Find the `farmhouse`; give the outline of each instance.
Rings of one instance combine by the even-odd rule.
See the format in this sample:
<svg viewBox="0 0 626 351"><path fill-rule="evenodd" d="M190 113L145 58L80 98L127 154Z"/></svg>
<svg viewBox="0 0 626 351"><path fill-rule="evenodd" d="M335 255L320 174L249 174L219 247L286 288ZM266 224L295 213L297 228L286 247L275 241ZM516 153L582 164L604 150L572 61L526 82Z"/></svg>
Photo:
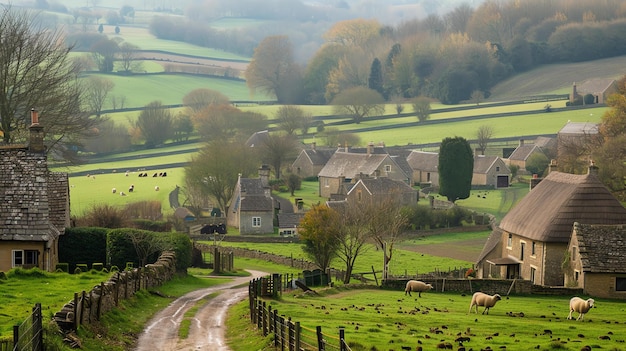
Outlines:
<svg viewBox="0 0 626 351"><path fill-rule="evenodd" d="M597 297L626 299L626 223L618 225L588 225L575 222L564 260L565 279L566 285L584 289L585 294Z"/></svg>
<svg viewBox="0 0 626 351"><path fill-rule="evenodd" d="M2 199L0 206L0 271L5 271L17 267L29 268L36 267L46 271L54 271L58 262L58 239L70 225L69 194L68 174L48 171L47 157L45 152L43 127L38 123L38 116L36 111L31 112L32 123L30 127L30 140L28 145L12 145L0 147L0 192Z"/></svg>
<svg viewBox="0 0 626 351"><path fill-rule="evenodd" d="M343 187L346 183L355 183L358 176L380 177L384 177L409 183L409 177L388 153L376 153L373 144L369 144L365 153L358 153L350 152L347 147L342 150L337 150L322 169L318 175L319 179L319 196L329 198L334 194L345 194Z"/></svg>
<svg viewBox="0 0 626 351"><path fill-rule="evenodd" d="M574 158L581 161L584 156L581 156L579 151L582 145L590 142L590 140L597 137L599 133L598 124L583 122L569 122L557 132L557 152L558 158L562 159L566 158L570 159Z"/></svg>
<svg viewBox="0 0 626 351"><path fill-rule="evenodd" d="M271 190L269 186L269 178L270 170L267 165L263 165L259 170L259 178L243 178L239 177L231 198L229 208L227 212L227 225L239 228L241 234L258 234L273 233L274 227L274 220L275 202L271 195Z"/></svg>
<svg viewBox="0 0 626 351"><path fill-rule="evenodd" d="M585 175L576 175L554 171L536 185L503 219L490 235L477 261L478 277L522 278L538 285L564 286L564 272L562 268L563 259L570 240L574 223L615 225L626 223L626 210L600 181L597 176L597 167L592 164Z"/></svg>

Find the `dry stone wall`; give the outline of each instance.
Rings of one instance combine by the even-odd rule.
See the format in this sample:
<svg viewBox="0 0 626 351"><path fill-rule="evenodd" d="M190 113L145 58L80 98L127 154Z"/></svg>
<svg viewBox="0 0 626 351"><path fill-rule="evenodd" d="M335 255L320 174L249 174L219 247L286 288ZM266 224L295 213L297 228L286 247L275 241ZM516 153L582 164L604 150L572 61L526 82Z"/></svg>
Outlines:
<svg viewBox="0 0 626 351"><path fill-rule="evenodd" d="M89 324L100 319L101 315L117 307L121 300L133 297L139 290L157 287L172 279L176 271L176 260L175 253L167 251L162 253L156 262L143 267L114 273L109 280L98 285L88 292L84 291L74 294L74 298L69 302L58 312L54 316L54 320L63 332L75 331L81 325Z"/></svg>

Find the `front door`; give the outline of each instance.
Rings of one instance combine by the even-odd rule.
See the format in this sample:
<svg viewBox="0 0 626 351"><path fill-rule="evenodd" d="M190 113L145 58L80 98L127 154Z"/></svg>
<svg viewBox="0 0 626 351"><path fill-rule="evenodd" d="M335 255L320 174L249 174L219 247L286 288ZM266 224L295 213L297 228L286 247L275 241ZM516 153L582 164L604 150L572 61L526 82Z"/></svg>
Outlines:
<svg viewBox="0 0 626 351"><path fill-rule="evenodd" d="M510 264L508 265L507 266L506 279L515 279L520 277L519 274L519 264Z"/></svg>

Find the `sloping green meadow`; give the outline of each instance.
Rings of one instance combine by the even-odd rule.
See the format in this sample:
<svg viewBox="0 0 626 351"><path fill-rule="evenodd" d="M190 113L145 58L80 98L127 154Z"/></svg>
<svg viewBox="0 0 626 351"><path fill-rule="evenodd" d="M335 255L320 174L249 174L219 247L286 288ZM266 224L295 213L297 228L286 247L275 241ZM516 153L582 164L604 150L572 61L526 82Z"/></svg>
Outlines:
<svg viewBox="0 0 626 351"><path fill-rule="evenodd" d="M309 337L317 326L322 326L323 333L333 336L339 336L339 328L345 329L345 339L353 351L378 350L414 350L419 346L424 350L434 350L447 343L455 350L462 344L467 349L484 350L488 347L493 350L503 349L510 350L552 349L579 350L586 344L594 349L623 350L625 346L626 305L621 301L596 299L596 307L585 316L584 321L567 320L570 296L504 296L486 316L480 313L468 313L471 296L463 294L432 291L410 297L405 295L403 291L392 291L376 289L336 287L329 289L317 289L319 295L303 293L299 290L284 293L279 300L266 300L267 304L278 313L299 322ZM328 342L338 345L338 341L328 336ZM462 343L458 341L460 337L467 338Z"/></svg>

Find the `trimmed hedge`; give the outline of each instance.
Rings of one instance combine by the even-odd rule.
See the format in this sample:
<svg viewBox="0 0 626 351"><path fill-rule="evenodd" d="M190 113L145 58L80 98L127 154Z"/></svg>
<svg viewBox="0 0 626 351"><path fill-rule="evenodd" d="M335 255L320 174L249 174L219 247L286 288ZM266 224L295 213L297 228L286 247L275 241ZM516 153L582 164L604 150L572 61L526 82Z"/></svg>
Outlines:
<svg viewBox="0 0 626 351"><path fill-rule="evenodd" d="M74 272L75 268L78 263L106 262L106 237L109 229L96 227L76 227L74 228L66 228L65 234L60 236L59 241L59 261L68 265L66 272Z"/></svg>

